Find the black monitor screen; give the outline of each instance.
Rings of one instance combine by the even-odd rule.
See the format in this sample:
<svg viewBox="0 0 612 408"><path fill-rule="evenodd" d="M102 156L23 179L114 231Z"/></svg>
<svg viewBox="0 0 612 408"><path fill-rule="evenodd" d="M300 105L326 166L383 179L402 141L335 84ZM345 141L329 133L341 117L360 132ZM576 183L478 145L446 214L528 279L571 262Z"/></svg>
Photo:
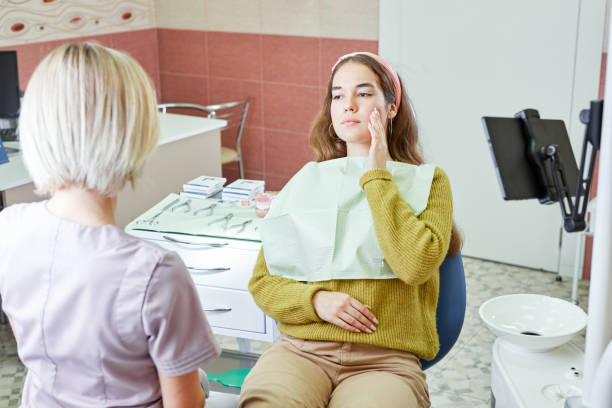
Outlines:
<svg viewBox="0 0 612 408"><path fill-rule="evenodd" d="M528 143L525 137L521 119L515 118L483 117L483 121L496 168L499 182L504 200L511 200L541 198L547 194L547 189L554 189L553 176L547 165L545 182L540 179L536 170L528 158ZM578 169L565 125L562 120L534 119L538 127L538 141L544 145L557 145L561 162L562 162L569 191L571 195L575 195L576 187L578 180Z"/></svg>
<svg viewBox="0 0 612 408"><path fill-rule="evenodd" d="M16 51L0 51L0 118L14 118L18 117L19 111L19 96L20 98L17 65L17 56Z"/></svg>

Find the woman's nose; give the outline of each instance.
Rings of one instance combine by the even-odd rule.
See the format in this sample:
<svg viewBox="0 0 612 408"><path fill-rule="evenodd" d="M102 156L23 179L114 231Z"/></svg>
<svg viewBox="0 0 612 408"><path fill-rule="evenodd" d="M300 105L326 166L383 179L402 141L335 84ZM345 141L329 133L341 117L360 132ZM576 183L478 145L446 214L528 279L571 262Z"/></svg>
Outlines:
<svg viewBox="0 0 612 408"><path fill-rule="evenodd" d="M353 112L356 110L355 105L352 100L348 99L347 98L345 105L345 111L349 111Z"/></svg>

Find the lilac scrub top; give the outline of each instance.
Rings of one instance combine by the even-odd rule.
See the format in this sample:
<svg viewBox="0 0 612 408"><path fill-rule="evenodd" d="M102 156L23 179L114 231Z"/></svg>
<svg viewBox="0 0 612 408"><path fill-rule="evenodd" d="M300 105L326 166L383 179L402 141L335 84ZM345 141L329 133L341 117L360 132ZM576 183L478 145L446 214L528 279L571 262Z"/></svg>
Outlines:
<svg viewBox="0 0 612 408"><path fill-rule="evenodd" d="M158 372L169 377L186 374L219 355L220 350L202 310L192 279L178 255L149 242L130 236L115 226L87 226L60 219L46 210L45 202L13 205L0 212L0 293L3 308L13 324L18 343L19 357L28 370L22 396L22 407L162 407Z"/></svg>

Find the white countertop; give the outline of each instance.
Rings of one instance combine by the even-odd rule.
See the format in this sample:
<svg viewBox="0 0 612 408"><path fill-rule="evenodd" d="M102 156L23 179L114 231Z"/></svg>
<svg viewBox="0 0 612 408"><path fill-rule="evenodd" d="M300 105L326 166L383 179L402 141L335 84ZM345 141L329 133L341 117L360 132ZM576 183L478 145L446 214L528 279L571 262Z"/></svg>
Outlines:
<svg viewBox="0 0 612 408"><path fill-rule="evenodd" d="M228 123L223 120L184 115L166 113L166 114L159 113L160 125L160 137L158 145L162 145L180 140L189 137L223 128ZM32 182L31 178L23 163L22 157L20 153L8 155L9 159L8 163L0 165L0 192ZM5 147L16 147L16 143L12 142L4 142Z"/></svg>
<svg viewBox="0 0 612 408"><path fill-rule="evenodd" d="M160 136L159 145L169 143L199 134L208 132L220 129L227 125L227 121L223 120L192 116L167 113L165 114L159 113L160 123Z"/></svg>

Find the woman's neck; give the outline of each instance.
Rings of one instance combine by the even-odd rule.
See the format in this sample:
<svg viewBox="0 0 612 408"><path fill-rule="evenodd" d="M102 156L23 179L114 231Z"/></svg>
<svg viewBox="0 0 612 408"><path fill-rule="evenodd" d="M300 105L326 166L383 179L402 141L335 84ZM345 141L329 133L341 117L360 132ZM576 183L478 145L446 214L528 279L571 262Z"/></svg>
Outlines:
<svg viewBox="0 0 612 408"><path fill-rule="evenodd" d="M346 148L347 146L347 157L369 157L370 153L370 144L356 143L347 143ZM386 159L388 161L392 161L392 159L388 153Z"/></svg>
<svg viewBox="0 0 612 408"><path fill-rule="evenodd" d="M358 143L348 143L346 144L347 150L347 157L368 157L370 148L370 144Z"/></svg>
<svg viewBox="0 0 612 408"><path fill-rule="evenodd" d="M97 226L102 225L115 224L114 212L116 203L116 197L107 197L93 191L78 187L69 187L56 191L46 205L47 209L54 215L60 218L80 224Z"/></svg>

